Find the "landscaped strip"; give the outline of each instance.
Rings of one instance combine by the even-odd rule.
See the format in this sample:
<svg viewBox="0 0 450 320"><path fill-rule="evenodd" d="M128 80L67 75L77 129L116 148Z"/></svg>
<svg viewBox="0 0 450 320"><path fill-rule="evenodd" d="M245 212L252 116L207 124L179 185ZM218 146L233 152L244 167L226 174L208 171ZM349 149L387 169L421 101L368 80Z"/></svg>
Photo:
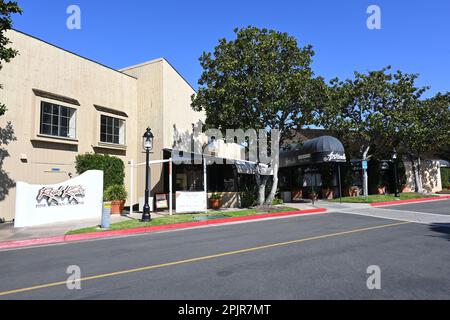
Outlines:
<svg viewBox="0 0 450 320"><path fill-rule="evenodd" d="M374 203L371 204L372 207L377 207L394 205L398 205L412 203L417 203L429 201L437 201L450 199L450 196L439 196L437 197L430 197L417 199L401 200L384 202Z"/></svg>
<svg viewBox="0 0 450 320"><path fill-rule="evenodd" d="M183 222L174 224L156 225L144 227L127 229L104 231L100 231L88 233L68 234L64 236L38 239L16 241L4 242L0 243L0 249L13 249L33 246L55 244L106 238L149 233L162 231L192 228L205 226L258 220L291 216L324 213L328 211L325 209L310 209L312 210L294 211L289 211L261 214L256 214L244 216L237 216L212 220Z"/></svg>
<svg viewBox="0 0 450 320"><path fill-rule="evenodd" d="M370 195L367 197L362 196L358 197L348 197L342 198L342 203L367 203L369 204L395 202L397 203L400 201L406 201L413 200L422 199L422 201L431 199L437 197L433 195L425 195L417 193L402 193L398 199L393 195ZM340 199L336 199L332 202L340 202Z"/></svg>
<svg viewBox="0 0 450 320"><path fill-rule="evenodd" d="M297 211L299 209L282 206L284 207L275 207L265 211L261 211L256 209L241 210L229 212L223 212L203 214L180 214L155 218L151 222L143 223L136 219L132 219L112 224L111 223L109 230L99 230L98 226L79 229L68 232L68 235L88 233L101 232L120 230L132 229L166 225L184 223L194 222L202 220L214 220L238 217L244 217L265 214L269 213L292 212Z"/></svg>

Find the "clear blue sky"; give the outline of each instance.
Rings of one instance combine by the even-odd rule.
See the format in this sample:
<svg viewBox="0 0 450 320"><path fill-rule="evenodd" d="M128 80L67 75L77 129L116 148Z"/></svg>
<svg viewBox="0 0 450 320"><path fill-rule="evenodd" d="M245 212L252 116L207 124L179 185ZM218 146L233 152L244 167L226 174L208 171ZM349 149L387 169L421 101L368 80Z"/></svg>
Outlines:
<svg viewBox="0 0 450 320"><path fill-rule="evenodd" d="M312 44L316 52L314 67L315 73L329 79L335 77L351 77L354 70L363 71L377 69L389 64L408 73L421 73L420 85L432 85L432 92L450 91L450 1L446 0L334 0L299 0L287 1L283 0L269 1L256 0L198 1L166 0L162 1L142 0L115 1L111 0L46 0L30 1L18 0L24 10L24 15L15 17L15 28L116 69L161 57L167 58L196 89L201 70L197 59L203 51L211 51L221 37L231 38L235 27L251 25L285 31L297 37L300 45ZM70 30L66 28L67 7L73 4L79 5L82 13L82 30ZM382 13L382 30L370 30L366 27L367 7L372 4L380 6Z"/></svg>

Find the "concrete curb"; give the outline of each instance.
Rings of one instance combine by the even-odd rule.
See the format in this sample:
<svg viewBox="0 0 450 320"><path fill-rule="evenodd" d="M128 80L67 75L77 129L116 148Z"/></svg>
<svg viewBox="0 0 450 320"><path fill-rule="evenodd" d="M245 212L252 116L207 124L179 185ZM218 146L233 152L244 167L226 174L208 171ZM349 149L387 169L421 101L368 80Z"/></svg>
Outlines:
<svg viewBox="0 0 450 320"><path fill-rule="evenodd" d="M424 198L417 199L403 200L385 202L375 203L369 204L373 207L379 207L384 206L397 205L413 203L421 203L430 201L434 201L445 200L450 199L450 196L440 196L442 197Z"/></svg>
<svg viewBox="0 0 450 320"><path fill-rule="evenodd" d="M190 228L212 225L225 225L231 223L262 220L272 218L294 216L327 212L327 209L319 208L321 209L315 209L300 211L277 213L264 214L252 216L219 219L206 221L190 222L158 226L146 227L131 229L100 232L75 235L68 235L53 237L35 239L0 242L0 250L22 248L45 245L66 243L96 239L109 238L132 235L151 233L169 230L185 229Z"/></svg>

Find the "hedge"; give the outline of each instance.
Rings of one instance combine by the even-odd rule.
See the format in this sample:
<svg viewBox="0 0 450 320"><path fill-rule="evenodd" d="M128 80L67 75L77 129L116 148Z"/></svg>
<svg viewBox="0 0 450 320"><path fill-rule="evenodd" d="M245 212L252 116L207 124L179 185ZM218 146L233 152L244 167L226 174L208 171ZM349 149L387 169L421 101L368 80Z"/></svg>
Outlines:
<svg viewBox="0 0 450 320"><path fill-rule="evenodd" d="M125 166L122 160L116 157L112 157L108 155L94 154L89 153L85 154L76 156L76 166L77 174L81 175L87 171L92 170L100 170L104 172L104 190L105 190L112 186L117 185L124 185L125 171Z"/></svg>
<svg viewBox="0 0 450 320"><path fill-rule="evenodd" d="M442 186L446 189L450 189L450 168L441 168Z"/></svg>

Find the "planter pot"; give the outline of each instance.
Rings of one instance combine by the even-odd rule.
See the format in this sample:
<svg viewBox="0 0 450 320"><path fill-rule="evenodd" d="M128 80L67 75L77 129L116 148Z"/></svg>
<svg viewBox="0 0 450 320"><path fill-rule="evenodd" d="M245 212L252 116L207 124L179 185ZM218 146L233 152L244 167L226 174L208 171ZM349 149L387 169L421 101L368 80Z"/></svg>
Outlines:
<svg viewBox="0 0 450 320"><path fill-rule="evenodd" d="M210 199L210 205L213 210L219 210L222 206L222 200L218 200Z"/></svg>
<svg viewBox="0 0 450 320"><path fill-rule="evenodd" d="M404 186L401 187L402 193L410 193L412 191L411 188Z"/></svg>
<svg viewBox="0 0 450 320"><path fill-rule="evenodd" d="M352 187L347 190L349 198L350 197L358 197L359 195L359 189L356 187Z"/></svg>
<svg viewBox="0 0 450 320"><path fill-rule="evenodd" d="M300 188L300 190L294 190L292 193L292 197L291 195L292 200L302 200L303 198L303 192Z"/></svg>
<svg viewBox="0 0 450 320"><path fill-rule="evenodd" d="M334 198L334 190L332 189L326 188L328 189L323 189L322 191L322 195L323 199L328 200L333 200Z"/></svg>
<svg viewBox="0 0 450 320"><path fill-rule="evenodd" d="M121 215L123 212L125 204L125 201L123 200L119 201L112 201L111 204L111 214L114 215Z"/></svg>

